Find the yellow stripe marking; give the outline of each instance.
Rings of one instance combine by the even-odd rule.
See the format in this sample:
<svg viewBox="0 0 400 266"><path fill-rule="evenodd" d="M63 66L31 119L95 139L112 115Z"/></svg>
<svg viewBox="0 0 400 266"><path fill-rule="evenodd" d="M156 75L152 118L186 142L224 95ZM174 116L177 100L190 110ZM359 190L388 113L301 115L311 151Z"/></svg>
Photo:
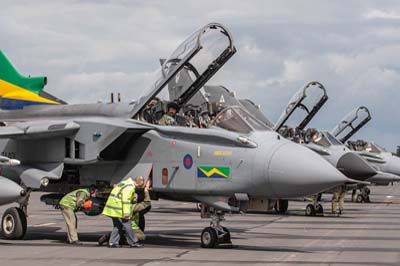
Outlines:
<svg viewBox="0 0 400 266"><path fill-rule="evenodd" d="M213 174L217 174L222 176L224 177L228 177L216 168L214 168L207 172L207 171L201 168L198 168L208 177L212 176Z"/></svg>
<svg viewBox="0 0 400 266"><path fill-rule="evenodd" d="M4 98L14 99L19 100L29 101L45 103L54 104L58 104L57 102L44 98L32 92L21 87L8 82L4 80L0 79L0 96Z"/></svg>

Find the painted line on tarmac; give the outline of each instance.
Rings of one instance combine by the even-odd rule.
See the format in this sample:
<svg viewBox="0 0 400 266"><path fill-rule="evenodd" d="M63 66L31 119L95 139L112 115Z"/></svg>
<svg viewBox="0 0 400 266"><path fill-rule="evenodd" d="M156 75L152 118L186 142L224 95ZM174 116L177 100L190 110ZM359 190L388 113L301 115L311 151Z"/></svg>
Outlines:
<svg viewBox="0 0 400 266"><path fill-rule="evenodd" d="M57 223L41 223L43 224L39 224L28 226L31 227L44 227L52 225L55 225Z"/></svg>

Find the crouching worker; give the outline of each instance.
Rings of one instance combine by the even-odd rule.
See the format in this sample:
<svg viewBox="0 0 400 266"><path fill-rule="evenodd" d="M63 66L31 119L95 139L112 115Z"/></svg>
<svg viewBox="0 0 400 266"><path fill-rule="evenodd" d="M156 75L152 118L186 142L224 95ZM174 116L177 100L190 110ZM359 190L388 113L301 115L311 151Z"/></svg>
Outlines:
<svg viewBox="0 0 400 266"><path fill-rule="evenodd" d="M145 240L145 235L143 231L145 228L141 228L140 219L146 213L150 210L151 206L151 201L149 192L150 184L151 186L150 180L147 180L144 189L144 199L140 201L138 193L135 192L132 202L131 220L132 222L132 229L136 237L141 241ZM98 241L98 244L101 245L110 241L110 233L105 233ZM124 234L124 232L120 232L120 234Z"/></svg>
<svg viewBox="0 0 400 266"><path fill-rule="evenodd" d="M151 183L150 185L150 181L148 178L144 187L144 197L143 201L139 202L138 199L138 195L136 192L135 194L132 206L131 221L132 219L132 228L139 241L141 241L145 240L145 235L141 228L140 227L140 215L145 215L140 213L145 212L149 210L151 206L151 202L149 190Z"/></svg>
<svg viewBox="0 0 400 266"><path fill-rule="evenodd" d="M137 176L134 181L132 178L128 178L122 181L115 186L111 192L103 211L103 215L107 216L111 218L113 223L113 229L110 236L109 245L110 248L115 248L119 247L119 242L121 235L124 229L126 240L130 247L141 247L136 236L133 232L130 217L131 219L131 214L132 202L135 192L135 188L143 186L143 176Z"/></svg>
<svg viewBox="0 0 400 266"><path fill-rule="evenodd" d="M77 221L76 212L84 208L86 201L90 199L90 197L96 197L97 191L98 190L96 186L92 185L87 189L81 189L75 190L67 194L61 199L59 203L61 212L64 219L67 225L67 229L68 243L74 245L78 245L82 243L78 240L77 226Z"/></svg>

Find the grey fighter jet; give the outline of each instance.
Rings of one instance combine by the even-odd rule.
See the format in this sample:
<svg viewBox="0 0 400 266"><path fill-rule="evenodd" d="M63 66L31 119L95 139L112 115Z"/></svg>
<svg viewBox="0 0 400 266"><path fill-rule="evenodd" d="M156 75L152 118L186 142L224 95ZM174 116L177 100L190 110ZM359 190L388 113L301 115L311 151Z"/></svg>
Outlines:
<svg viewBox="0 0 400 266"><path fill-rule="evenodd" d="M364 158L379 172L366 180L373 185L388 185L391 183L400 181L400 159L387 151L375 143L369 143L362 140L354 141L350 141L348 140L372 119L369 111L364 105L360 107L356 108L346 115L331 132L331 133L343 143L347 142L347 146L352 150L356 152ZM369 202L369 196L370 190L367 185L359 185L358 188L360 192L356 197L356 202ZM353 191L353 199L354 197L356 191Z"/></svg>
<svg viewBox="0 0 400 266"><path fill-rule="evenodd" d="M230 32L221 24L211 23L192 34L163 63L158 77L149 91L132 104L110 103L63 105L56 104L25 106L20 110L0 111L0 149L3 154L19 160L19 165L3 167L0 194L12 191L13 195L0 202L4 204L16 198L21 208L9 208L2 217L3 235L8 239L22 238L26 231L26 208L31 190L63 193L95 183L102 188L102 193L107 193L113 185L128 177L138 175L148 176L152 181L152 197L202 203L202 217L211 218L211 224L201 232L201 247L214 247L222 243L230 243L230 232L220 224L225 212L234 213L245 211L248 206L258 205L267 207L276 199L298 197L317 193L346 182L347 178L317 154L302 146L283 138L269 127L252 116L241 106L228 107L215 113L211 110L201 115L210 116L213 126L202 128L192 123L194 110L188 104L207 82L236 52ZM194 79L180 87L174 99L181 110L176 117L177 126L163 126L156 124L165 111L166 100L170 100L166 88L169 83L179 79L188 68L193 74ZM49 202L53 198L44 196L42 201Z"/></svg>

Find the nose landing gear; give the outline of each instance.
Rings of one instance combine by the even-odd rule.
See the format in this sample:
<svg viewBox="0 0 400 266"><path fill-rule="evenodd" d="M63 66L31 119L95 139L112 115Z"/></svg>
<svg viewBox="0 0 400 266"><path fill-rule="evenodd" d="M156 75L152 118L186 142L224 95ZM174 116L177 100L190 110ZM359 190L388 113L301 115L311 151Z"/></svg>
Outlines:
<svg viewBox="0 0 400 266"><path fill-rule="evenodd" d="M306 207L305 214L307 216L323 216L324 212L323 207L319 202L320 198L321 200L321 195L319 194L312 196L312 204L308 204Z"/></svg>
<svg viewBox="0 0 400 266"><path fill-rule="evenodd" d="M216 248L224 246L228 247L232 247L231 236L229 231L227 228L220 225L220 221L225 221L224 212L213 210L210 213L208 209L203 203L202 208L202 218L208 217L211 218L210 226L203 229L201 236L201 248Z"/></svg>

